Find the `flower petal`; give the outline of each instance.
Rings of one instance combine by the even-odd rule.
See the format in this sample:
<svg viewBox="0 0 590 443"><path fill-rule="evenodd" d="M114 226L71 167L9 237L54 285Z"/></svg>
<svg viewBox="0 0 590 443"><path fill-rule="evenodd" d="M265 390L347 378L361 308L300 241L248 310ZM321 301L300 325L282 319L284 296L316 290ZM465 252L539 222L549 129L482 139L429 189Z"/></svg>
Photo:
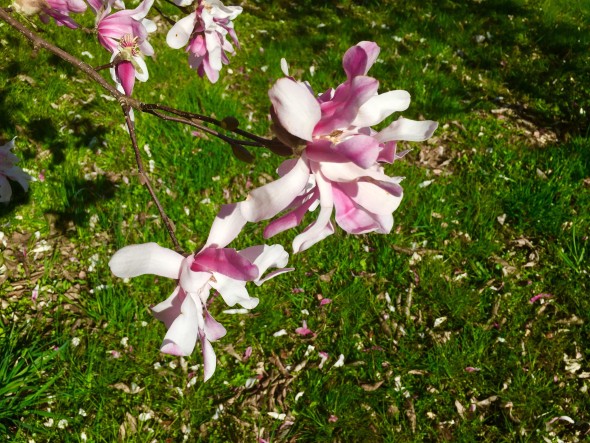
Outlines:
<svg viewBox="0 0 590 443"><path fill-rule="evenodd" d="M240 207L241 203L232 203L234 204L223 205L216 216L211 228L209 235L204 248L212 247L223 248L233 241L239 234L247 222L243 215Z"/></svg>
<svg viewBox="0 0 590 443"><path fill-rule="evenodd" d="M214 373L216 368L216 356L213 348L209 341L205 337L201 337L201 343L203 359L204 373L204 382L208 381Z"/></svg>
<svg viewBox="0 0 590 443"><path fill-rule="evenodd" d="M369 135L358 134L347 139L342 142L335 145L334 150L362 168L368 168L376 163L380 151L379 142Z"/></svg>
<svg viewBox="0 0 590 443"><path fill-rule="evenodd" d="M251 222L255 222L271 218L289 206L289 205L299 194L304 189L308 182L310 173L307 163L304 159L300 158L294 165L292 169L280 178L272 182L250 192L246 200L240 205L244 218Z"/></svg>
<svg viewBox="0 0 590 443"><path fill-rule="evenodd" d="M270 268L282 268L287 265L288 261L289 255L281 245L257 245L259 246L248 247L238 253L247 259L257 266L259 273L255 282L259 282L263 274Z"/></svg>
<svg viewBox="0 0 590 443"><path fill-rule="evenodd" d="M184 258L176 252L162 247L155 243L147 243L143 244L126 246L115 253L109 262L109 266L114 275L123 278L127 278L134 277L145 274L152 274L175 279L179 278L179 272Z"/></svg>
<svg viewBox="0 0 590 443"><path fill-rule="evenodd" d="M352 123L353 126L363 127L376 125L380 123L394 112L404 111L409 107L411 99L410 95L407 91L401 90L394 90L373 97L366 102L361 106L355 119Z"/></svg>
<svg viewBox="0 0 590 443"><path fill-rule="evenodd" d="M368 41L363 41L352 47L344 54L343 61L343 67L349 80L356 76L366 75L369 70L376 60L379 54L380 50L379 46L376 43Z"/></svg>
<svg viewBox="0 0 590 443"><path fill-rule="evenodd" d="M258 268L238 253L235 249L225 248L207 248L197 253L191 266L191 270L199 272L207 271L222 274L233 279L244 281L251 281L257 278L258 274Z"/></svg>
<svg viewBox="0 0 590 443"><path fill-rule="evenodd" d="M195 26L196 12L194 12L178 21L169 31L166 37L166 41L169 46L174 49L178 49L184 47L188 43L192 33Z"/></svg>
<svg viewBox="0 0 590 443"><path fill-rule="evenodd" d="M288 78L280 78L269 91L269 96L277 116L282 126L290 133L302 139L311 141L314 128L321 118L321 110L318 101L310 91L306 85L294 81Z"/></svg>
<svg viewBox="0 0 590 443"><path fill-rule="evenodd" d="M198 318L201 315L198 310L192 297L188 296L183 302L181 308L181 313L174 321L169 328L165 337L161 348L161 352L173 355L182 356L188 356L193 352L199 333L199 320L203 320Z"/></svg>
<svg viewBox="0 0 590 443"><path fill-rule="evenodd" d="M259 300L256 298L250 297L245 286L245 282L232 279L221 274L213 273L215 281L211 280L211 286L219 292L227 305L231 307L238 304L247 309L252 309L258 305Z"/></svg>
<svg viewBox="0 0 590 443"><path fill-rule="evenodd" d="M181 314L181 308L187 294L178 285L173 293L164 301L155 306L151 307L151 310L154 317L165 324L166 328L170 328L175 319Z"/></svg>
<svg viewBox="0 0 590 443"><path fill-rule="evenodd" d="M437 122L428 120L424 121L417 121L401 117L376 134L375 138L380 142L387 142L392 140L423 141L429 138L437 128L438 124Z"/></svg>

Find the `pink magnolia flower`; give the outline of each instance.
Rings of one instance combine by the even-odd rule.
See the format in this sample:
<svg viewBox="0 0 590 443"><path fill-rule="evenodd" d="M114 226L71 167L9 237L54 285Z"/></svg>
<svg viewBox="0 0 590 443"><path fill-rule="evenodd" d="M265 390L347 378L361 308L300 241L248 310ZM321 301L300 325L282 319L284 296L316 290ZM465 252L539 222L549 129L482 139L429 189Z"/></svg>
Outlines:
<svg viewBox="0 0 590 443"><path fill-rule="evenodd" d="M320 207L318 218L293 240L293 248L296 253L304 250L333 233L332 212L340 227L349 233L358 234L370 232L389 233L393 225L393 213L400 204L403 194L400 184L402 177L391 177L385 174L382 163L392 163L407 152L397 153L397 140L422 141L430 137L437 127L435 121L415 121L400 117L378 132L370 127L382 122L393 113L407 109L410 102L409 92L399 90L378 94L379 81L365 75L378 57L379 48L374 42L362 42L347 51L342 59L347 80L335 89L331 89L316 97L308 84L299 82L289 77L279 79L269 92L272 107L271 114L277 135L301 155L297 158L285 160L278 168L279 179L250 192L247 199L233 209L241 213L228 218L237 224L270 219L285 210L289 211L269 224L264 231L266 239L300 224L306 212Z"/></svg>
<svg viewBox="0 0 590 443"><path fill-rule="evenodd" d="M186 50L189 54L189 66L196 71L202 78L205 74L213 84L217 81L223 64L230 63L226 53L235 54L234 47L227 37L229 36L239 50L239 43L232 22L243 10L238 6L225 6L220 0L198 0L196 10L176 23L167 34L167 44L175 50L186 46ZM181 0L174 0L178 5L185 5Z"/></svg>
<svg viewBox="0 0 590 443"><path fill-rule="evenodd" d="M66 26L72 29L78 28L78 24L68 15L71 13L81 13L85 11L87 7L86 3L82 0L15 0L14 6L17 11L27 16L39 14L41 20L47 24L52 17L58 26Z"/></svg>
<svg viewBox="0 0 590 443"><path fill-rule="evenodd" d="M110 69L111 76L119 89L127 95L131 96L136 79L142 82L146 82L149 77L147 66L141 55L137 42L137 38L127 34L120 39L118 51L114 53L111 58L111 62L117 61L114 67Z"/></svg>
<svg viewBox="0 0 590 443"><path fill-rule="evenodd" d="M11 150L14 146L15 137L12 140L0 147L0 202L8 202L12 195L12 189L8 179L15 181L20 184L26 192L28 189L28 182L33 178L16 165L19 161L18 157L11 152Z"/></svg>
<svg viewBox="0 0 590 443"><path fill-rule="evenodd" d="M245 287L247 281L253 281L258 285L280 273L292 270L282 268L287 264L288 255L280 245L251 247L238 252L234 249L206 247L196 254L184 257L176 252L153 243L126 246L116 252L108 264L116 276L125 278L148 274L153 274L178 280L178 285L170 297L152 308L155 317L163 322L168 330L161 348L161 352L181 356L191 355L198 339L201 343L204 365L204 378L206 382L215 371L216 359L214 351L210 342L218 340L226 334L226 329L209 314L207 307L207 300L212 288L218 291L229 306L240 304L243 308L252 309L258 304L258 299L250 297ZM270 267L281 267L262 278L262 274Z"/></svg>
<svg viewBox="0 0 590 443"><path fill-rule="evenodd" d="M96 25L99 41L101 45L111 52L115 53L120 50L120 45L119 41L125 36L130 36L134 39L137 46L142 53L147 56L152 56L154 52L153 48L147 39L149 33L154 32L157 28L154 22L145 18L150 9L153 4L154 0L144 0L135 10L128 10L124 9L111 14L112 6L116 6L117 2L113 0L106 0L103 7L97 12ZM95 1L91 4L93 9L100 4Z"/></svg>

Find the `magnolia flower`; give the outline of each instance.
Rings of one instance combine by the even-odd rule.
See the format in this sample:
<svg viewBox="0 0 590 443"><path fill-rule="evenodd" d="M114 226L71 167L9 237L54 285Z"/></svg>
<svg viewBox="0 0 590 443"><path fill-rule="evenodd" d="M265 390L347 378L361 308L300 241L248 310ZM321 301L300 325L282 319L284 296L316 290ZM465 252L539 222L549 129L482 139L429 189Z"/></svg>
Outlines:
<svg viewBox="0 0 590 443"><path fill-rule="evenodd" d="M227 36L231 37L235 45L239 48L239 43L232 22L243 10L238 6L224 6L220 0L198 0L197 7L195 11L177 22L168 32L166 41L169 46L176 49L186 46L186 50L189 54L189 66L197 71L200 76L206 75L213 84L217 81L223 64L228 64L229 60L226 53L235 54L234 48ZM178 5L186 5L182 0L174 0Z"/></svg>
<svg viewBox="0 0 590 443"><path fill-rule="evenodd" d="M128 10L124 9L114 13L110 14L112 6L121 5L113 0L106 0L104 8L97 12L96 25L98 34L98 38L101 45L111 52L115 53L119 51L121 46L119 41L124 37L131 36L141 53L147 56L152 56L154 52L153 48L147 40L148 34L155 31L157 27L153 21L145 18L150 9L153 4L154 0L144 0L135 10ZM92 4L94 9L98 4L95 0Z"/></svg>
<svg viewBox="0 0 590 443"><path fill-rule="evenodd" d="M71 13L81 13L85 11L87 7L86 3L82 0L15 0L13 4L17 11L27 16L39 14L41 20L45 23L49 23L51 17L54 19L58 26L66 26L72 29L78 28L78 24L68 15Z"/></svg>
<svg viewBox="0 0 590 443"><path fill-rule="evenodd" d="M29 174L25 173L22 169L15 165L20 161L17 156L12 153L11 150L14 146L15 137L11 141L0 147L0 202L8 202L12 195L12 189L8 179L18 182L26 192L28 189L28 183L32 178Z"/></svg>
<svg viewBox="0 0 590 443"><path fill-rule="evenodd" d="M331 216L334 211L337 224L347 232L357 234L370 232L389 233L393 225L393 213L400 204L403 194L400 184L402 177L388 177L380 163L390 163L406 154L396 152L398 140L422 141L430 137L438 125L433 121L415 121L400 117L378 132L370 127L382 122L393 113L407 109L410 102L409 92L399 90L378 94L378 80L365 75L378 57L379 48L374 42L362 42L347 51L342 62L348 79L335 89L331 89L316 97L308 84L299 82L290 77L279 79L268 93L273 106L271 112L276 134L299 153L301 157L284 161L277 170L281 178L251 192L246 200L235 206L235 213L227 220L232 220L241 228L246 221L255 222L272 218L284 210L290 211L269 224L263 232L266 238L300 224L306 212L320 207L318 218L293 240L294 252L303 251L334 232ZM287 68L283 63L283 69L288 76Z"/></svg>
<svg viewBox="0 0 590 443"><path fill-rule="evenodd" d="M211 288L217 290L229 307L238 304L247 309L253 309L258 303L258 299L250 297L245 287L247 280L259 285L278 274L292 270L283 268L287 264L288 255L280 245L251 247L238 252L234 249L226 248L206 247L199 252L185 257L169 249L164 248L154 243L126 246L116 252L108 264L117 277L127 278L145 274L153 274L178 280L178 285L169 298L152 308L155 317L163 322L168 330L161 348L161 352L181 356L191 355L198 339L201 343L204 365L204 378L206 382L215 371L216 359L214 351L210 342L218 340L226 334L225 328L213 318L207 309L207 302ZM270 267L280 267L263 278L262 274Z"/></svg>
<svg viewBox="0 0 590 443"><path fill-rule="evenodd" d="M133 37L129 34L122 37L119 42L119 51L114 53L111 58L111 62L116 61L115 66L110 69L111 76L117 85L117 88L129 96L131 96L136 79L142 82L146 82L149 77L147 66L141 55L137 42L137 37Z"/></svg>

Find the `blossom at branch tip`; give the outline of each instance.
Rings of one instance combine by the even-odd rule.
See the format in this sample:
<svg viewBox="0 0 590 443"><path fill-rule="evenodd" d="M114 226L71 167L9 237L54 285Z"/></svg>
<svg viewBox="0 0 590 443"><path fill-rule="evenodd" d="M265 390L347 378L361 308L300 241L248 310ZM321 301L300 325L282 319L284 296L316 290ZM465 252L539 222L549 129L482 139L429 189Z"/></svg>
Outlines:
<svg viewBox="0 0 590 443"><path fill-rule="evenodd" d="M22 188L26 191L28 190L28 183L32 178L29 174L25 173L21 168L15 165L19 162L18 157L10 151L14 146L15 137L12 140L0 147L0 202L8 202L12 195L12 189L8 179L15 181L20 184Z"/></svg>
<svg viewBox="0 0 590 443"><path fill-rule="evenodd" d="M239 43L232 22L243 10L238 6L225 6L220 0L198 0L195 11L177 22L168 32L166 40L168 45L174 49L179 49L186 46L186 50L189 54L189 66L196 71L202 78L205 74L213 84L217 81L223 64L229 64L227 53L235 55L235 49L228 37L228 35L239 50ZM188 4L182 0L174 0L180 7Z"/></svg>
<svg viewBox="0 0 590 443"><path fill-rule="evenodd" d="M391 177L385 174L382 163L392 163L407 152L397 153L397 141L422 141L428 139L437 127L435 121L415 121L400 117L380 131L371 129L392 114L407 109L410 103L410 94L402 89L378 94L379 81L366 75L379 53L379 48L374 42L361 42L344 53L343 66L347 79L335 89L330 89L316 97L309 85L289 77L279 79L268 92L272 105L271 114L276 135L301 155L297 158L286 160L278 167L279 179L250 192L247 199L233 208L239 215L234 214L226 219L245 223L271 219L283 211L287 212L269 224L263 233L267 238L300 224L306 212L320 208L318 218L293 240L293 248L296 253L304 250L333 233L334 229L331 219L334 211L337 224L348 233L357 234L372 232L389 233L393 225L393 213L400 204L403 194L400 184L402 177ZM285 62L282 68L288 76Z"/></svg>
<svg viewBox="0 0 590 443"><path fill-rule="evenodd" d="M58 26L65 26L74 29L80 26L68 15L71 13L82 13L86 11L87 5L83 0L15 0L13 5L18 12L28 16L38 14L41 20L47 24L52 17Z"/></svg>
<svg viewBox="0 0 590 443"><path fill-rule="evenodd" d="M157 28L154 22L146 18L147 15L155 0L145 0L139 4L137 8L130 10L124 9L111 14L112 7L121 4L113 0L106 0L103 7L97 12L96 23L96 27L100 44L112 53L118 52L120 45L120 39L128 35L136 39L136 43L141 53L147 56L152 56L154 52L153 48L147 39L149 33L154 32ZM94 9L99 3L95 1L91 5Z"/></svg>
<svg viewBox="0 0 590 443"><path fill-rule="evenodd" d="M110 69L111 75L119 90L129 96L131 96L136 79L142 82L146 82L149 77L147 66L141 55L141 53L137 45L137 38L130 35L124 35L119 42L119 50L112 55L111 59L111 63L115 62L115 66Z"/></svg>
<svg viewBox="0 0 590 443"><path fill-rule="evenodd" d="M218 291L225 302L230 306L238 304L247 309L253 309L258 303L258 299L250 297L246 289L246 281L252 281L258 285L278 274L292 270L284 268L289 256L280 245L264 245L251 247L240 251L228 248L205 247L200 252L184 257L176 252L153 243L125 246L115 253L109 263L112 273L119 277L128 278L146 274L152 274L175 279L179 282L170 297L152 308L155 317L163 322L168 330L161 348L162 352L174 355L185 356L192 354L197 341L200 341L204 365L204 378L206 382L215 371L216 359L211 342L218 340L226 334L225 328L212 317L207 308L207 301L212 288ZM263 277L262 274L272 267L279 268Z"/></svg>

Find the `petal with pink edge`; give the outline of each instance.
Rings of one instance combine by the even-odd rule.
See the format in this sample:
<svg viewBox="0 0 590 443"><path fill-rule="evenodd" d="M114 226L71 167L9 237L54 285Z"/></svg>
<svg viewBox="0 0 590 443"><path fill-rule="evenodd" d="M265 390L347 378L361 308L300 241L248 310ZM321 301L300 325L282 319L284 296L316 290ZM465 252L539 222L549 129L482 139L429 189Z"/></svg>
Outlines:
<svg viewBox="0 0 590 443"><path fill-rule="evenodd" d="M269 268L281 268L287 265L288 261L289 255L281 245L257 245L259 246L248 247L238 253L247 259L257 266L259 273L257 279L258 281Z"/></svg>
<svg viewBox="0 0 590 443"><path fill-rule="evenodd" d="M204 309L204 330L206 337L209 341L215 341L221 338L226 335L226 330L223 325L222 325L213 318L207 309Z"/></svg>
<svg viewBox="0 0 590 443"><path fill-rule="evenodd" d="M381 233L385 233L390 231L393 225L393 218L391 214L383 215L379 215L373 214L357 205L352 199L338 188L334 185L334 201L336 216L336 220L339 226L347 232L353 234L361 234L376 231Z"/></svg>
<svg viewBox="0 0 590 443"><path fill-rule="evenodd" d="M318 101L310 91L306 85L294 81L288 78L280 78L269 91L269 96L277 116L282 126L290 133L304 140L311 141L314 128L321 118L321 110Z"/></svg>
<svg viewBox="0 0 590 443"><path fill-rule="evenodd" d="M123 278L130 278L145 274L152 274L175 279L179 278L179 272L184 258L176 252L162 247L155 243L146 243L144 244L126 246L115 253L109 262L109 266L114 275Z"/></svg>
<svg viewBox="0 0 590 443"><path fill-rule="evenodd" d="M380 50L379 46L375 42L363 41L347 50L343 58L343 67L349 80L356 76L366 75L369 70L376 60L379 54Z"/></svg>
<svg viewBox="0 0 590 443"><path fill-rule="evenodd" d="M398 208L402 200L402 196L393 195L389 192L381 187L373 183L365 181L357 181L357 182L333 184L333 188L337 188L341 192L347 196L358 205L375 214L385 215L390 214ZM397 185L400 189L402 188Z"/></svg>
<svg viewBox="0 0 590 443"><path fill-rule="evenodd" d="M392 140L423 141L431 137L431 136L438 127L438 122L428 120L424 121L417 121L401 117L379 132L375 137L380 142L387 142Z"/></svg>
<svg viewBox="0 0 590 443"><path fill-rule="evenodd" d="M182 305L186 297L186 293L178 285L173 293L165 300L155 306L151 307L151 310L154 317L165 324L166 328L170 328L175 319L180 315Z"/></svg>

